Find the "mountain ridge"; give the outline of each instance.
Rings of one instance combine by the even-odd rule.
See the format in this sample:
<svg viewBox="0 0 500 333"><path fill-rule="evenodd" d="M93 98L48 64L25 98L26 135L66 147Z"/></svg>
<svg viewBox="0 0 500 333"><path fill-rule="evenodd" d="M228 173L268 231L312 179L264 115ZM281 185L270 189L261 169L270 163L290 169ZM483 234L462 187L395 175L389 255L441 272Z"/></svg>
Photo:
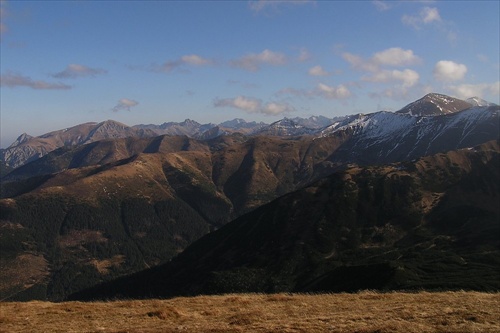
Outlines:
<svg viewBox="0 0 500 333"><path fill-rule="evenodd" d="M160 125L139 125L129 126L112 120L108 120L100 123L85 123L61 130L55 131L36 137L31 137L24 133L6 149L0 149L0 158L8 167L15 168L35 160L56 149L61 147L79 145L109 138L137 137L141 138L152 137L160 135L186 135L194 138L207 139L222 135L226 135L237 132L247 135L267 135L290 136L315 134L333 124L341 122L354 116L348 116L329 118L322 116L312 116L308 118L285 118L271 124L248 122L242 119L236 119L218 124L202 124L189 119L179 123L173 122L164 123ZM473 98L468 101L463 101L441 94L431 93L408 105L395 113L417 116L433 116L458 112L474 106L496 106L496 104Z"/></svg>

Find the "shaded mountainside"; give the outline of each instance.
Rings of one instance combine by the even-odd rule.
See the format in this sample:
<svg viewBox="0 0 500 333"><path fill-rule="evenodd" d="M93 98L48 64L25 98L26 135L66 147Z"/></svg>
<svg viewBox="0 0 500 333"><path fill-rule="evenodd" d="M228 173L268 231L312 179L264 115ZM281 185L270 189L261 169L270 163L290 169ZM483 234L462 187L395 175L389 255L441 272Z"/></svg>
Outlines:
<svg viewBox="0 0 500 333"><path fill-rule="evenodd" d="M234 218L300 186L331 172L327 167L319 167L340 143L336 138L291 140L261 137L240 141L243 137L235 135L202 142L184 137L159 137L142 143L144 153L103 165L89 165L7 184L5 191L16 191L18 195L0 200L0 233L2 257L0 263L1 299L41 299L60 300L69 294L104 281L160 264L170 259L199 237L222 226ZM102 141L94 145L110 145L116 153L116 141ZM120 140L120 148L128 141ZM72 159L62 158L66 163Z"/></svg>
<svg viewBox="0 0 500 333"><path fill-rule="evenodd" d="M363 289L396 290L445 289L500 290L500 187L500 160L498 140L472 149L466 149L425 157L416 161L377 167L355 167L336 173L305 188L284 196L243 216L197 241L169 263L72 295L70 299L137 298L239 292L319 291L324 292L353 291Z"/></svg>

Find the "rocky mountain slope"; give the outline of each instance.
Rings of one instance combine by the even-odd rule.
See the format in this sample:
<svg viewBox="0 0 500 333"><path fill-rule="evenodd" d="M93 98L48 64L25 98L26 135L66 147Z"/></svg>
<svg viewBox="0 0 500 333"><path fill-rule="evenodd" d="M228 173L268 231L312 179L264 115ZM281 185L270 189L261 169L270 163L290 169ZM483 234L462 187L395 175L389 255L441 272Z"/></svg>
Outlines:
<svg viewBox="0 0 500 333"><path fill-rule="evenodd" d="M159 125L154 124L129 126L110 120L99 123L85 123L66 129L51 132L38 137L33 137L25 133L21 134L7 149L0 149L0 161L11 168L16 168L42 157L54 150L60 148L70 149L82 145L107 139L128 138L149 138L162 135L177 136L183 136L203 140L211 139L223 135L228 135L235 133L250 135L270 125L260 122L247 122L242 119L236 119L224 122L218 125L212 124L201 124L188 118L182 122L170 122ZM334 121L324 116L306 118L295 118L295 121L307 124L313 128L320 128Z"/></svg>
<svg viewBox="0 0 500 333"><path fill-rule="evenodd" d="M431 116L448 114L464 110L473 106L490 106L483 103L479 104L473 99L465 101L445 95L433 93L430 93L418 100L407 105L396 113L406 114L414 116Z"/></svg>
<svg viewBox="0 0 500 333"><path fill-rule="evenodd" d="M123 138L128 137L150 137L155 136L155 132L145 129L135 129L115 121L109 120L99 123L87 123L61 130L48 133L38 137L32 137L24 133L8 148L0 150L0 160L4 161L8 167L15 168L35 160L58 148L76 146L107 139Z"/></svg>
<svg viewBox="0 0 500 333"><path fill-rule="evenodd" d="M485 106L483 107L473 107L457 112L444 115L432 116L412 116L403 113L383 112L353 116L343 121L334 123L321 131L321 136L332 136L349 134L351 137L336 153L333 161L351 162L363 164L386 163L411 159L444 151L474 146L486 141L497 139L500 133L499 125L500 106Z"/></svg>
<svg viewBox="0 0 500 333"><path fill-rule="evenodd" d="M241 292L329 292L354 291L362 289L401 290L466 289L496 291L500 290L500 211L498 204L500 196L500 159L498 142L494 141L471 149L464 149L425 157L415 161L376 167L355 167L334 174L301 190L288 194L238 219L197 241L172 261L164 265L73 295L72 299L156 297Z"/></svg>

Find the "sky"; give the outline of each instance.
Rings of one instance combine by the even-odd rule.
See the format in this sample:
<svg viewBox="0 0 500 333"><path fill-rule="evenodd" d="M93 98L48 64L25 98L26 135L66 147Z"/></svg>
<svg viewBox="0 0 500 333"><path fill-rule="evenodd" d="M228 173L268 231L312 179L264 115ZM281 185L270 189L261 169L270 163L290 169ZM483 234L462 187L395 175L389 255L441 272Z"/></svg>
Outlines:
<svg viewBox="0 0 500 333"><path fill-rule="evenodd" d="M395 111L430 92L441 93L460 98L479 97L500 105L500 14L499 1L263 1L40 1L0 0L0 93L1 147L6 148L23 132L35 136L87 122L98 122L111 119L130 125L178 122L188 118L203 123L218 123L236 118L269 123L287 117L306 117L317 115L331 117L384 110Z"/></svg>

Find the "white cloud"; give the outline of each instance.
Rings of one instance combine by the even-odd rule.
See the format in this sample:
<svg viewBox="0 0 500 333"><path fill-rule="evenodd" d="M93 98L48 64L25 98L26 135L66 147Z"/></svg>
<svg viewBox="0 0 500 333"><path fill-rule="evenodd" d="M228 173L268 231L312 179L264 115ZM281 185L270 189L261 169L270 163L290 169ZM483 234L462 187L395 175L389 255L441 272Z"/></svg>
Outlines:
<svg viewBox="0 0 500 333"><path fill-rule="evenodd" d="M414 54L412 50L404 50L398 47L393 47L380 52L375 53L370 60L377 64L398 67L419 64L422 60Z"/></svg>
<svg viewBox="0 0 500 333"><path fill-rule="evenodd" d="M258 112L258 111L261 106L262 102L258 99L241 96L235 98L217 99L214 102L214 106L219 107L233 107L244 111L250 113L254 113Z"/></svg>
<svg viewBox="0 0 500 333"><path fill-rule="evenodd" d="M357 55L346 52L342 53L342 58L348 62L354 69L364 71L374 72L378 70L378 66L370 61L366 60L361 57Z"/></svg>
<svg viewBox="0 0 500 333"><path fill-rule="evenodd" d="M273 9L277 9L279 5L280 6L293 5L300 5L313 4L317 1L311 0L282 0L278 1L274 0L257 0L255 1L249 1L249 6L252 11L256 12L260 12L266 9L272 8Z"/></svg>
<svg viewBox="0 0 500 333"><path fill-rule="evenodd" d="M124 110L130 111L131 108L136 106L140 103L136 101L131 99L125 98L123 98L118 101L118 103L112 109L113 112L116 112Z"/></svg>
<svg viewBox="0 0 500 333"><path fill-rule="evenodd" d="M458 32L455 24L451 21L443 20L437 8L433 7L423 7L418 14L414 15L404 15L401 19L402 23L415 29L415 30L419 30L425 27L431 27L436 30L452 45L456 45L459 38Z"/></svg>
<svg viewBox="0 0 500 333"><path fill-rule="evenodd" d="M419 13L418 15L404 15L402 18L402 22L407 25L411 26L416 29L420 29L424 25L426 25L435 22L442 22L438 9L429 7L424 7Z"/></svg>
<svg viewBox="0 0 500 333"><path fill-rule="evenodd" d="M465 84L450 86L447 88L454 93L458 98L465 99L472 97L476 97L484 98L485 95L491 95L496 97L500 96L500 81L492 83L472 84Z"/></svg>
<svg viewBox="0 0 500 333"><path fill-rule="evenodd" d="M153 71L158 72L165 72L169 73L184 66L206 66L214 64L214 61L200 56L195 54L188 55L184 55L178 59L165 62L162 66L155 66Z"/></svg>
<svg viewBox="0 0 500 333"><path fill-rule="evenodd" d="M318 65L309 69L308 74L312 76L327 76L331 74L329 73L320 66Z"/></svg>
<svg viewBox="0 0 500 333"><path fill-rule="evenodd" d="M319 83L315 88L311 90L303 89L298 89L289 87L283 89L276 93L277 96L284 95L290 95L295 97L306 98L310 98L319 97L328 99L343 100L352 96L351 92L345 85L341 84L337 86L331 86L324 83Z"/></svg>
<svg viewBox="0 0 500 333"><path fill-rule="evenodd" d="M396 70L382 70L372 74L368 76L364 76L362 79L363 81L388 83L390 82L401 81L404 88L408 88L413 86L417 83L419 79L419 74L415 71L410 69L406 69L402 71Z"/></svg>
<svg viewBox="0 0 500 333"><path fill-rule="evenodd" d="M347 98L351 96L351 93L348 88L341 84L341 85L334 87L336 86L330 86L323 83L319 83L316 88L316 92L318 95L328 99L343 99Z"/></svg>
<svg viewBox="0 0 500 333"><path fill-rule="evenodd" d="M217 99L213 103L215 107L229 107L238 109L248 113L258 113L268 115L277 115L289 113L295 111L295 109L286 103L270 102L265 104L259 99L248 97L243 96L239 96L235 98Z"/></svg>
<svg viewBox="0 0 500 333"><path fill-rule="evenodd" d="M0 85L11 88L25 86L23 87L28 87L37 90L67 90L73 88L70 86L65 84L59 83L52 83L44 81L34 80L29 77L18 74L12 73L8 73L0 76Z"/></svg>
<svg viewBox="0 0 500 333"><path fill-rule="evenodd" d="M377 0L375 0L371 3L378 9L376 10L382 11L386 11L390 9L391 7L387 1Z"/></svg>
<svg viewBox="0 0 500 333"><path fill-rule="evenodd" d="M292 107L285 103L270 102L263 106L262 113L270 115L276 115L288 113L289 113L295 110Z"/></svg>
<svg viewBox="0 0 500 333"><path fill-rule="evenodd" d="M97 75L107 73L107 71L103 69L95 68L91 68L83 65L75 64L70 64L62 71L51 76L58 78L69 78L86 77L90 76L93 77Z"/></svg>
<svg viewBox="0 0 500 333"><path fill-rule="evenodd" d="M386 66L399 67L411 65L415 65L421 63L420 57L416 56L413 51L409 49L407 50L397 47L393 47L376 53L370 59L365 59L360 56L346 52L342 54L343 59L350 63L353 68L357 70L372 72L376 72L380 70L380 66Z"/></svg>
<svg viewBox="0 0 500 333"><path fill-rule="evenodd" d="M421 16L423 23L427 24L436 21L438 22L442 20L441 19L440 15L437 9L437 8L424 7L421 12Z"/></svg>
<svg viewBox="0 0 500 333"><path fill-rule="evenodd" d="M181 57L181 62L185 64L200 66L213 64L212 63L212 61L208 59L202 57L198 55L192 54L190 55L186 55Z"/></svg>
<svg viewBox="0 0 500 333"><path fill-rule="evenodd" d="M451 61L446 60L442 60L437 62L434 68L433 73L436 80L446 82L457 81L463 79L467 71L467 67L463 64L461 64Z"/></svg>
<svg viewBox="0 0 500 333"><path fill-rule="evenodd" d="M248 54L238 59L231 61L231 65L247 70L255 72L259 70L261 66L265 64L269 65L278 66L283 65L287 63L287 59L285 55L281 53L271 51L271 50L266 49L260 53L256 54Z"/></svg>

